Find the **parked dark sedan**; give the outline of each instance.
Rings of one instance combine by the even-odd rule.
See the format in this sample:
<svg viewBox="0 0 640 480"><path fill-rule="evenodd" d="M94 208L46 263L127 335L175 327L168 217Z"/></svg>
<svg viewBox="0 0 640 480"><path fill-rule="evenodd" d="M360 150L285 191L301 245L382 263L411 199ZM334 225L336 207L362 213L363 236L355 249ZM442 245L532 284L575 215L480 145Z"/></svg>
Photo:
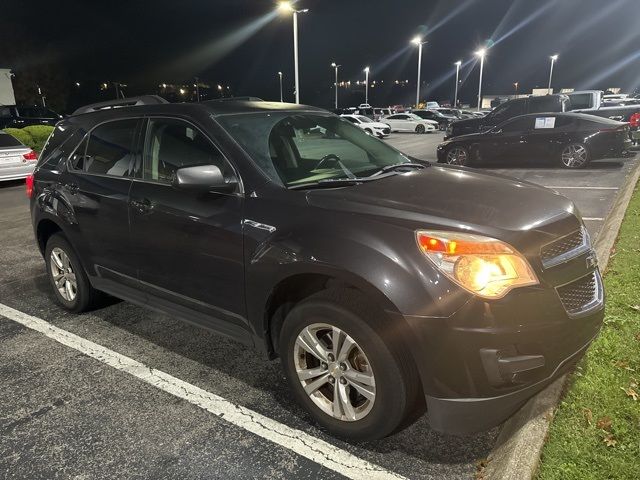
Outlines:
<svg viewBox="0 0 640 480"><path fill-rule="evenodd" d="M497 160L508 160L514 165L523 160L551 160L566 168L581 168L586 166L591 160L624 156L631 146L628 124L591 115L570 113L545 113L519 116L505 122L486 132L460 136L448 140L440 144L437 149L438 162L458 165L475 166Z"/></svg>
<svg viewBox="0 0 640 480"><path fill-rule="evenodd" d="M133 99L85 108L58 124L27 186L35 235L56 300L65 308L78 313L95 306L100 291L189 321L249 345L269 359L279 356L293 396L331 433L350 440L377 439L403 428L426 411L433 428L455 434L494 427L577 362L599 330L604 312L603 287L587 231L572 201L534 184L460 168L417 162L334 114L313 107L275 102L206 102L170 105L153 98Z"/></svg>
<svg viewBox="0 0 640 480"><path fill-rule="evenodd" d="M32 106L0 105L0 129L7 128L21 128L33 125L55 125L63 116L47 108L39 106Z"/></svg>

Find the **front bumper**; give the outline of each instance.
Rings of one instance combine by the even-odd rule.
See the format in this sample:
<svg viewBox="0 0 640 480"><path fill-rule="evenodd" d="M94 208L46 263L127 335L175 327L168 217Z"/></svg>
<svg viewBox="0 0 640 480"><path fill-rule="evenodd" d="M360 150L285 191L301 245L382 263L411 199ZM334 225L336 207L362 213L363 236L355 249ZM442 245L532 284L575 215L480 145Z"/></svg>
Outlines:
<svg viewBox="0 0 640 480"><path fill-rule="evenodd" d="M595 305L580 314L568 313L554 288L540 286L516 289L500 300L488 301L475 297L448 318L403 315L409 329L409 346L419 373L427 405L427 414L433 429L449 433L464 434L484 430L497 425L508 418L525 402L577 362L599 330L604 316L604 299L602 294Z"/></svg>

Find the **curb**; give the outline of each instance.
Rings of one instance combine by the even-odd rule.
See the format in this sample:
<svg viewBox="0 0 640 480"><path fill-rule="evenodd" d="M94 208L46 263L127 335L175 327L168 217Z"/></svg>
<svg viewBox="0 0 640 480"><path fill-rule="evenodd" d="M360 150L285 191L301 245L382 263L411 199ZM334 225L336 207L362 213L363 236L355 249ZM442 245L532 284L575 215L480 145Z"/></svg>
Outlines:
<svg viewBox="0 0 640 480"><path fill-rule="evenodd" d="M560 399L567 377L566 373L528 401L524 406L503 424L495 444L488 456L487 465L481 475L486 480L531 480L536 474L541 454L553 416L556 407ZM640 175L640 157L627 177L602 227L594 246L601 271L605 271L625 213Z"/></svg>

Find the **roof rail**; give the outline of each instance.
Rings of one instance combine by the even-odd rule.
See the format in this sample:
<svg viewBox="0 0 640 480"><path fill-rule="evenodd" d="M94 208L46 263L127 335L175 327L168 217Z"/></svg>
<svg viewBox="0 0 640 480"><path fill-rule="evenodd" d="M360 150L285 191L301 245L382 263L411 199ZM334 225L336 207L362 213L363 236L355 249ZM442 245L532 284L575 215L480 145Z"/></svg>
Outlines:
<svg viewBox="0 0 640 480"><path fill-rule="evenodd" d="M170 103L162 97L155 95L145 95L141 96L118 99L91 104L81 107L74 111L72 115L76 115L100 111L103 110L144 105L163 104Z"/></svg>
<svg viewBox="0 0 640 480"><path fill-rule="evenodd" d="M264 101L264 100L258 97L250 96L239 96L235 97L230 97L222 98L207 100L209 102L223 102L244 101L253 101L251 102L260 101Z"/></svg>

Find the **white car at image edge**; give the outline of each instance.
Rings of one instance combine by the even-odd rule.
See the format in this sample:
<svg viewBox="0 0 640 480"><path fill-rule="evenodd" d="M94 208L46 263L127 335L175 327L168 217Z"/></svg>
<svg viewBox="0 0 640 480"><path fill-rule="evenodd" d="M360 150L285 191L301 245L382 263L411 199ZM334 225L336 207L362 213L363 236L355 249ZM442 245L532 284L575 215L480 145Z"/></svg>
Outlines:
<svg viewBox="0 0 640 480"><path fill-rule="evenodd" d="M30 148L24 145L14 137L0 130L0 181L5 181L25 178L32 173L35 167L38 157L37 153Z"/></svg>
<svg viewBox="0 0 640 480"><path fill-rule="evenodd" d="M367 117L360 115L356 115L344 114L340 117L356 125L367 133L382 138L390 134L391 130L390 126L386 123L376 122Z"/></svg>
<svg viewBox="0 0 640 480"><path fill-rule="evenodd" d="M412 113L400 113L392 115L383 118L383 121L390 126L391 131L404 132L427 133L438 131L439 127L438 122L432 120L424 119Z"/></svg>

